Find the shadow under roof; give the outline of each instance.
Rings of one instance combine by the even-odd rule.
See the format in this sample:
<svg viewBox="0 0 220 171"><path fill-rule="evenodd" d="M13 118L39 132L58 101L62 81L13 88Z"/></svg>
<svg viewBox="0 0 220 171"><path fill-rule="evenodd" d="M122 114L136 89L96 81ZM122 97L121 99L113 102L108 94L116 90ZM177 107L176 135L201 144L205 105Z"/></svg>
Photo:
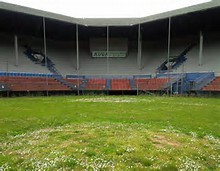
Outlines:
<svg viewBox="0 0 220 171"><path fill-rule="evenodd" d="M92 0L78 0L74 1L66 0L24 0L5 0L0 2L0 9L24 13L37 16L54 19L81 25L90 26L126 26L149 22L157 20L180 15L192 12L203 10L220 6L220 0L166 0L138 0L134 1L128 0L114 0L108 1Z"/></svg>

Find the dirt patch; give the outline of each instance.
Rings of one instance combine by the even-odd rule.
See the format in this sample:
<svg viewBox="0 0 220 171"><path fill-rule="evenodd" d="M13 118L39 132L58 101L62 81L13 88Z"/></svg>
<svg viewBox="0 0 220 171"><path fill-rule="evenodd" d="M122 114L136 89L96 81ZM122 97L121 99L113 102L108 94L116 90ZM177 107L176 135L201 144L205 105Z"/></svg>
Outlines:
<svg viewBox="0 0 220 171"><path fill-rule="evenodd" d="M128 98L124 99L126 98L110 98L102 97L100 98L90 98L76 99L72 99L67 101L70 102L95 102L110 103L130 103L145 102L149 103L155 101L151 99L150 100L148 99L142 99Z"/></svg>
<svg viewBox="0 0 220 171"><path fill-rule="evenodd" d="M136 102L136 100L131 98L132 99L126 99L118 98L114 99L104 98L86 98L82 99L72 100L70 102L76 101L79 102L105 102L110 103L108 102L113 103L125 103Z"/></svg>
<svg viewBox="0 0 220 171"><path fill-rule="evenodd" d="M151 139L155 146L161 148L168 145L169 146L176 147L180 147L181 145L182 144L178 142L178 141L170 139L163 135L154 135Z"/></svg>

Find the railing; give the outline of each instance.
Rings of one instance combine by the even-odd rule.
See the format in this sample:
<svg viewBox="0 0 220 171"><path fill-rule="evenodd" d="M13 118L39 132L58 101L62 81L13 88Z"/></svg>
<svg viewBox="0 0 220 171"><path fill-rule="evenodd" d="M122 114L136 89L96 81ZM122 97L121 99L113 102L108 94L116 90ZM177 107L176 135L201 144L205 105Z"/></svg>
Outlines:
<svg viewBox="0 0 220 171"><path fill-rule="evenodd" d="M213 72L212 73L208 73L203 75L197 79L195 80L193 90L200 90L209 83L216 78L215 77L215 76Z"/></svg>
<svg viewBox="0 0 220 171"><path fill-rule="evenodd" d="M206 91L218 91L219 93L220 89L220 78L218 75L214 80L210 82L211 83L206 86L202 88L204 89L201 90Z"/></svg>
<svg viewBox="0 0 220 171"><path fill-rule="evenodd" d="M166 60L156 69L157 73L164 73L169 71L169 67L170 68L170 72L171 71L178 68L181 65L187 60L186 54L197 44L193 43L191 44L182 52L177 56L172 58L171 56L169 60Z"/></svg>
<svg viewBox="0 0 220 171"><path fill-rule="evenodd" d="M0 72L0 76L4 76L19 77L44 77L53 78L57 76L59 75L49 73L45 74L46 73L37 73L23 72Z"/></svg>
<svg viewBox="0 0 220 171"><path fill-rule="evenodd" d="M62 84L68 87L73 90L76 90L77 89L77 85L76 84L72 84L68 82L64 79L63 79L61 75L54 78Z"/></svg>

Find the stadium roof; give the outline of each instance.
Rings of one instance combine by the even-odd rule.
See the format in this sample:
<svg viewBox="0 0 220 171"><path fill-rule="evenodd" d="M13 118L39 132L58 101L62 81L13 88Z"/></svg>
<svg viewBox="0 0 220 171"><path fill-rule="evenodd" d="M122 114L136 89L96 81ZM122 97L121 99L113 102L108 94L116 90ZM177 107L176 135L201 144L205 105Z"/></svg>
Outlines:
<svg viewBox="0 0 220 171"><path fill-rule="evenodd" d="M34 15L58 20L79 24L89 26L125 26L148 22L156 20L175 16L192 12L220 6L220 0L73 0L8 0L0 1L0 9L2 9Z"/></svg>

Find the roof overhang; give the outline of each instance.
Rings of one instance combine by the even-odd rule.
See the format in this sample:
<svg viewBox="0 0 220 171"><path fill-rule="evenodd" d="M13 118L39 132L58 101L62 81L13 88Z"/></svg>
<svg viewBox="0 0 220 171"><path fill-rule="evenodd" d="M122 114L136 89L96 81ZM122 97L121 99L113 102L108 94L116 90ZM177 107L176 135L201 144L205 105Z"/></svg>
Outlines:
<svg viewBox="0 0 220 171"><path fill-rule="evenodd" d="M0 1L0 9L23 13L31 15L53 19L71 23L87 26L129 26L158 20L185 14L198 11L216 7L220 6L220 1L218 0L211 0L211 1L200 4L182 8L170 11L144 17L136 18L76 18L64 15L54 13L46 11L35 9L28 7L18 5L4 2Z"/></svg>

